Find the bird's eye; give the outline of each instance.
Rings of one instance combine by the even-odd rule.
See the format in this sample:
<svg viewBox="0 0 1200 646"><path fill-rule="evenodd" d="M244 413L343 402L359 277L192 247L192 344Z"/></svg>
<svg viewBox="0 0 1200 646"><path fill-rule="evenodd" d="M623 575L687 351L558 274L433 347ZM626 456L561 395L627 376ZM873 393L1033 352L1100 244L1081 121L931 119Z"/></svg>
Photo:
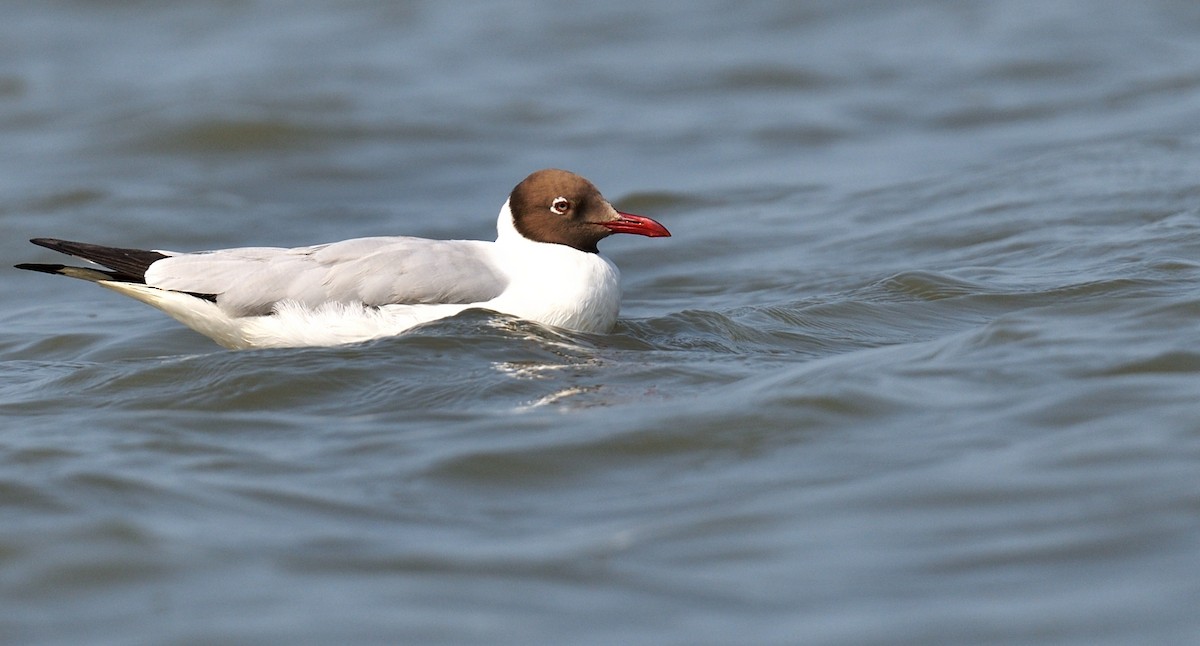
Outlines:
<svg viewBox="0 0 1200 646"><path fill-rule="evenodd" d="M571 208L572 204L566 197L556 197L553 201L550 207L551 211L557 214L562 215L566 214Z"/></svg>

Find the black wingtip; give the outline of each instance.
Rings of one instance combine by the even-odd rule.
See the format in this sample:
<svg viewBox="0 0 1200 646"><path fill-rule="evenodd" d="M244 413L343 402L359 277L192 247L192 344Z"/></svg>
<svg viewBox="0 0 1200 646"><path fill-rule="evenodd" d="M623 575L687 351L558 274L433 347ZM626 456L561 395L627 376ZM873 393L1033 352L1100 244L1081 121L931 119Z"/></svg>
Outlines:
<svg viewBox="0 0 1200 646"><path fill-rule="evenodd" d="M27 263L15 264L14 268L52 274L60 274L65 267L65 265L59 264L47 264Z"/></svg>
<svg viewBox="0 0 1200 646"><path fill-rule="evenodd" d="M87 267L80 267L58 264L23 263L14 266L19 269L27 270L76 278L92 282L108 281L127 282L141 282L119 272Z"/></svg>
<svg viewBox="0 0 1200 646"><path fill-rule="evenodd" d="M33 244L57 251L62 251L63 245L66 244L71 244L70 241L66 241L52 238L33 238L28 241Z"/></svg>
<svg viewBox="0 0 1200 646"><path fill-rule="evenodd" d="M113 278L128 282L144 282L144 275L151 264L168 256L156 251L127 248L112 247L52 238L34 238L29 241L36 245L98 264L114 271Z"/></svg>

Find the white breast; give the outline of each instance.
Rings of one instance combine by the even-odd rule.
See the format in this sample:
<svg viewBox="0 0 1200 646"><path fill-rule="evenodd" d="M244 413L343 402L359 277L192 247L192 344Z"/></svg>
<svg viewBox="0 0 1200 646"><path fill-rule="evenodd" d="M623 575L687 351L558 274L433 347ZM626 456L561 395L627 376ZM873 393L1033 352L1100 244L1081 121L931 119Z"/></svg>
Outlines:
<svg viewBox="0 0 1200 646"><path fill-rule="evenodd" d="M481 303L482 307L551 325L589 332L608 332L614 325L618 315L620 298L619 272L611 262L597 254L583 253L565 246L543 243L529 243L549 248L528 250L522 257L519 266L514 259L508 288L497 298Z"/></svg>

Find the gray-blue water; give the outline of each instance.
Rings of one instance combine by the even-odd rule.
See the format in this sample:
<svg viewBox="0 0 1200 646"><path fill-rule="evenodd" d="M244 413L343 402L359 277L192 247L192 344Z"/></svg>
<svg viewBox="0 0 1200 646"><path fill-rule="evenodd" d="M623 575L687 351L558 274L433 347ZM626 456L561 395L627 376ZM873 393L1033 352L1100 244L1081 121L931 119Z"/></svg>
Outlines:
<svg viewBox="0 0 1200 646"><path fill-rule="evenodd" d="M506 192L534 168L565 167L591 178L618 207L662 220L674 238L615 237L601 247L624 271L623 318L613 335L580 335L474 311L397 338L337 348L228 352L148 307L78 281L5 269L0 295L0 643L129 644L537 643L606 644L1195 644L1200 633L1200 5L1190 1L462 2L92 2L4 2L0 36L0 252L7 263L55 261L25 238L48 236L135 247L189 250L244 245L300 245L382 233L489 239Z"/></svg>

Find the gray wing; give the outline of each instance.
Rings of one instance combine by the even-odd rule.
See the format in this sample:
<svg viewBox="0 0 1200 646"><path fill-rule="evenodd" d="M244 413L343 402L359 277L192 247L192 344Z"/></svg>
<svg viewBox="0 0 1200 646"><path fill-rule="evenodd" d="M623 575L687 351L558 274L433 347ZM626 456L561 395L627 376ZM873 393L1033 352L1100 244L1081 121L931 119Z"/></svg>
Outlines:
<svg viewBox="0 0 1200 646"><path fill-rule="evenodd" d="M372 237L301 248L252 247L183 254L164 252L168 257L153 263L145 273L146 284L165 289L215 295L220 308L234 315L268 314L279 301L292 300L312 307L327 302L360 303L373 306L402 303L470 303L490 300L504 290L508 280L493 263L489 241L433 240L409 237Z"/></svg>

